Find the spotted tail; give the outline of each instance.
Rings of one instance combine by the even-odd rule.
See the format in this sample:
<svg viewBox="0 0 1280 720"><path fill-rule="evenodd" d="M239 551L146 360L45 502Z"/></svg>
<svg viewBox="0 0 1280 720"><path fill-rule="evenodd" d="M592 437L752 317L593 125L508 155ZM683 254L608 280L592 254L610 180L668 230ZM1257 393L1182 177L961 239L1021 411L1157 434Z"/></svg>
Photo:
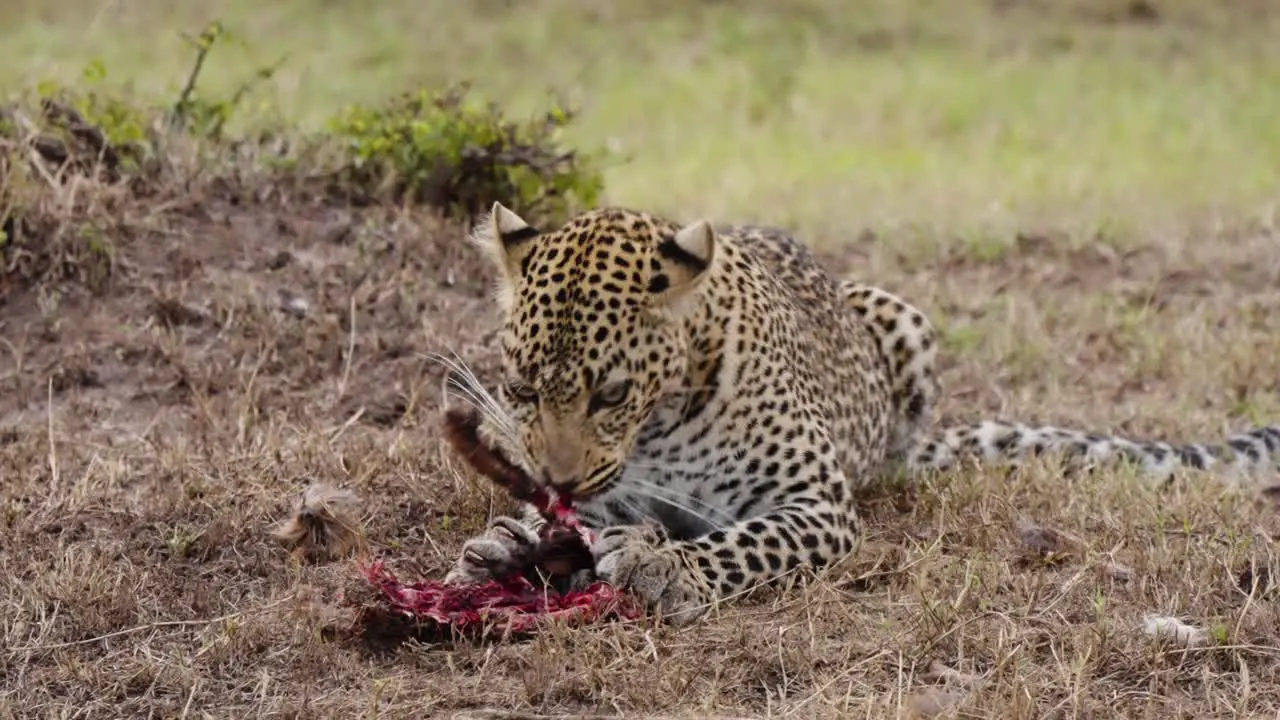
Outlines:
<svg viewBox="0 0 1280 720"><path fill-rule="evenodd" d="M1134 463L1144 472L1166 477L1180 468L1191 468L1220 473L1238 473L1246 476L1280 474L1280 425L1264 426L1233 434L1220 444L1174 444L1163 442L1140 441L1049 426L1035 426L988 421L950 428L921 439L907 452L906 465L908 470L945 470L964 458L1007 463L1046 453L1059 453L1070 461L1103 462L1119 459Z"/></svg>

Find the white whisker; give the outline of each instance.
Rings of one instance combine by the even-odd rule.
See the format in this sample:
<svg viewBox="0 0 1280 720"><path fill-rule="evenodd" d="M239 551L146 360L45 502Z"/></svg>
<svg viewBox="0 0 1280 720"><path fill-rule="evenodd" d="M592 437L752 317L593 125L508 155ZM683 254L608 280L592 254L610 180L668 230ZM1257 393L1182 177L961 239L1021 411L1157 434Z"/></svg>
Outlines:
<svg viewBox="0 0 1280 720"><path fill-rule="evenodd" d="M667 394L681 394L698 392L713 391L717 390L723 386L715 385L703 385L701 386L688 386L672 389L667 391Z"/></svg>
<svg viewBox="0 0 1280 720"><path fill-rule="evenodd" d="M428 353L426 357L446 369L445 388L445 396L446 402L450 394L448 390L454 390L453 394L466 400L484 415L497 430L507 439L514 439L518 433L514 423L506 411L493 395L488 392L475 374L455 352L451 358L439 353Z"/></svg>
<svg viewBox="0 0 1280 720"><path fill-rule="evenodd" d="M674 473L682 475L707 475L705 463L690 463L686 464L666 463L652 463L636 461L627 461L625 470L635 470L654 471L662 473Z"/></svg>
<svg viewBox="0 0 1280 720"><path fill-rule="evenodd" d="M661 495L649 489L641 489L636 492L642 497L646 497L662 503L684 512L691 516L700 520L712 529L721 529L732 523L728 523L718 522L710 516L672 498Z"/></svg>
<svg viewBox="0 0 1280 720"><path fill-rule="evenodd" d="M632 514L635 520L643 521L646 520L658 520L652 514L629 497L620 498L620 503Z"/></svg>
<svg viewBox="0 0 1280 720"><path fill-rule="evenodd" d="M623 481L629 489L641 495L682 510L716 528L720 528L734 523L737 520L723 510L700 499L637 477L624 476ZM697 507L704 508L707 512L699 511ZM714 519L712 515L718 516L720 520ZM690 502L697 506L690 506Z"/></svg>

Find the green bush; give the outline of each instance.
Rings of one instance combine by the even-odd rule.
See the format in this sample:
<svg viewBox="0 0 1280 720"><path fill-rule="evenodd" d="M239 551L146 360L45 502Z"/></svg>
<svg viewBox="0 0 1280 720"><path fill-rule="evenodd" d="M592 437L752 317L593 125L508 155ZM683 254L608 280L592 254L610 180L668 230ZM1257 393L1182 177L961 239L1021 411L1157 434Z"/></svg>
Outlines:
<svg viewBox="0 0 1280 720"><path fill-rule="evenodd" d="M233 39L219 23L213 23L197 36L186 37L194 52L193 62L175 101L165 104L143 104L106 85L107 67L91 62L73 88L46 82L24 97L0 107L0 287L10 278L24 283L110 277L114 264L102 227L119 227L128 204L171 192L190 193L195 181L236 198L280 197L294 191L364 204L392 202L426 204L454 218L472 220L498 200L533 219L550 222L598 202L603 183L598 158L563 147L560 131L573 120L573 113L559 106L522 122L511 121L496 106L476 107L466 102L465 84L438 93L416 92L370 107L353 107L340 114L319 137L272 137L268 132L236 137L228 126L253 86L271 79L276 67L262 68L226 98L202 93L198 81L213 48Z"/></svg>
<svg viewBox="0 0 1280 720"><path fill-rule="evenodd" d="M511 121L494 105L476 108L466 102L468 86L464 84L436 93L424 91L403 95L379 107L351 107L330 122L329 130L341 143L343 165L339 176L341 189L355 202L387 201L424 203L440 209L447 215L472 219L498 201L531 218L557 219L598 201L603 185L599 157L562 148L560 131L573 120L573 112L558 106L524 122Z"/></svg>

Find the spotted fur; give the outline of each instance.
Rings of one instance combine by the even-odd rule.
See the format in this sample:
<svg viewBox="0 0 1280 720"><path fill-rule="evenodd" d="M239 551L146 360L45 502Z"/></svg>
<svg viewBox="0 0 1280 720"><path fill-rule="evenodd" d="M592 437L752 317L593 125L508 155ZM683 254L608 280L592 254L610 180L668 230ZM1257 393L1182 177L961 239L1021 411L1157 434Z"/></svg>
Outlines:
<svg viewBox="0 0 1280 720"><path fill-rule="evenodd" d="M498 269L495 299L502 321L503 382L498 399L486 398L485 433L503 444L542 483L577 500L583 520L600 534L592 550L600 577L640 596L672 622L691 621L714 603L805 566L822 567L851 551L858 531L853 492L891 469L945 469L963 455L1014 460L1037 450L1064 449L1091 457L1132 456L1151 469L1164 470L1178 463L1207 467L1228 461L1239 467L1273 467L1280 452L1280 428L1264 428L1231 438L1226 450L1136 442L1057 429L988 423L927 435L938 390L934 369L937 338L925 314L882 288L832 278L801 243L779 230L755 227L713 227L702 221L685 226L642 212L613 208L585 212L557 230L542 233L499 204L490 218L477 233L477 242ZM449 578L456 583L482 580L536 542L536 519L528 513L519 521L501 519L466 546ZM477 383L468 383L473 398L484 393Z"/></svg>

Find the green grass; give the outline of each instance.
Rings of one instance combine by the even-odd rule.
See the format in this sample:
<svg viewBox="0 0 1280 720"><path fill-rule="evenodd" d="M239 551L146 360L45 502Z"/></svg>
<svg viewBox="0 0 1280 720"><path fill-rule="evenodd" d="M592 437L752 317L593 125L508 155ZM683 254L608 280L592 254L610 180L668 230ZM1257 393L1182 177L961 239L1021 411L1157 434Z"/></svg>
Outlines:
<svg viewBox="0 0 1280 720"><path fill-rule="evenodd" d="M274 81L251 99L250 122L281 121L315 129L346 103L370 102L416 85L471 79L482 96L530 112L559 92L585 109L572 141L613 147L626 159L607 174L608 200L688 216L757 220L795 226L829 242L870 227L989 246L989 237L1031 224L1132 236L1216 217L1272 222L1280 172L1280 46L1270 41L1280 24L1242 0L1212 6L1185 1L1163 3L1157 24L1104 22L1129 3L1073 0L1040 10L996 11L990 2L797 1L785 12L768 3L687 5L656 0L611 8L566 0L455 3L390 0L373 5L297 0L270 4L228 0L178 6L153 0L110 4L75 1L0 9L0 87L13 93L43 78L74 82L86 63L101 58L112 81L146 98L174 97L191 53L179 35L220 19L246 42L243 51L224 50L207 71L206 89L228 93L260 67L286 59Z"/></svg>

